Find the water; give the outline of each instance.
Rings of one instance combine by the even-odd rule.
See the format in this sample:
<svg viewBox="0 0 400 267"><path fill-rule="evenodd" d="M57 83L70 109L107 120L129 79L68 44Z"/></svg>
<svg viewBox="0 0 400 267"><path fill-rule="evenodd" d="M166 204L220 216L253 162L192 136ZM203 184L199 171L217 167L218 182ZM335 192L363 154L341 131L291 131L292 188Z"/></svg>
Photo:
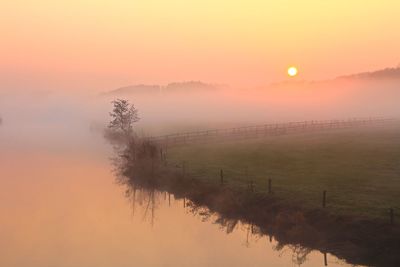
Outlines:
<svg viewBox="0 0 400 267"><path fill-rule="evenodd" d="M135 194L135 202L125 194L126 188L116 184L110 161L113 151L100 135L91 134L84 126L78 130L67 127L47 126L26 129L2 125L0 131L0 266L17 267L27 266L36 267L56 266L63 267L139 266L143 267L166 266L297 266L296 256L304 256L306 250L295 246L280 248L275 240L270 240L268 236L258 236L254 227L238 222L231 233L227 234L227 229L214 221L218 218L213 215L204 222L204 216L194 215L188 206L184 207L182 200L169 199L167 194L156 192L152 195L145 192ZM324 266L324 255L320 252L311 250L302 266ZM327 258L328 266L348 266L328 253Z"/></svg>

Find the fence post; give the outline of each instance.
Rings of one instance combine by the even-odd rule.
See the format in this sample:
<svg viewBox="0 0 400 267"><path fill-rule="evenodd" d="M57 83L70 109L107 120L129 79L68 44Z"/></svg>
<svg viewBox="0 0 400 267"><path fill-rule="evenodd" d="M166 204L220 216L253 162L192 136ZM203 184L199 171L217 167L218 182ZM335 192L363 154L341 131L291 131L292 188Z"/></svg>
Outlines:
<svg viewBox="0 0 400 267"><path fill-rule="evenodd" d="M328 266L327 257L327 253L326 252L322 253L324 254L324 266Z"/></svg>
<svg viewBox="0 0 400 267"><path fill-rule="evenodd" d="M271 194L272 190L272 183L271 179L268 179L268 193Z"/></svg>
<svg viewBox="0 0 400 267"><path fill-rule="evenodd" d="M165 149L163 151L163 156L162 161L163 161L165 166L167 166L167 147L165 147Z"/></svg>
<svg viewBox="0 0 400 267"><path fill-rule="evenodd" d="M326 206L326 195L327 191L325 189L323 192L322 205L322 207L325 208Z"/></svg>
<svg viewBox="0 0 400 267"><path fill-rule="evenodd" d="M224 182L223 178L224 180L224 174L222 168L220 171L220 182L222 186Z"/></svg>
<svg viewBox="0 0 400 267"><path fill-rule="evenodd" d="M393 208L390 208L389 210L390 220L390 224L393 225L394 223L394 212Z"/></svg>
<svg viewBox="0 0 400 267"><path fill-rule="evenodd" d="M151 160L151 176L153 180L154 178L154 157L152 157Z"/></svg>

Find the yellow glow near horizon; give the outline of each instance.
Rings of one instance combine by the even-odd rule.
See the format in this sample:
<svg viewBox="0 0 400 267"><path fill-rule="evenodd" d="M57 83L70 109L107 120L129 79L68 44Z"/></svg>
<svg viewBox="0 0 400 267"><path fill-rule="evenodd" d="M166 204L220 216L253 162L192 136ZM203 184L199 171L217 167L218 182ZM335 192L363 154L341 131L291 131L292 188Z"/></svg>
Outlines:
<svg viewBox="0 0 400 267"><path fill-rule="evenodd" d="M166 83L174 81L193 80L243 86L265 84L287 78L287 63L294 62L301 66L301 79L312 80L330 79L337 76L385 68L397 63L398 48L400 44L400 36L393 25L400 25L400 1L390 0L374 1L370 0L336 1L305 0L301 1L271 1L251 0L247 1L177 0L164 1L160 0L135 1L119 0L54 0L14 0L0 5L0 30L1 34L0 69L4 79L0 79L0 88L37 87L50 89L62 86L70 90L78 88L94 88L98 90L133 83Z"/></svg>
<svg viewBox="0 0 400 267"><path fill-rule="evenodd" d="M297 75L298 73L298 69L296 67L292 66L293 67L289 67L287 71L288 75L291 77L293 77Z"/></svg>

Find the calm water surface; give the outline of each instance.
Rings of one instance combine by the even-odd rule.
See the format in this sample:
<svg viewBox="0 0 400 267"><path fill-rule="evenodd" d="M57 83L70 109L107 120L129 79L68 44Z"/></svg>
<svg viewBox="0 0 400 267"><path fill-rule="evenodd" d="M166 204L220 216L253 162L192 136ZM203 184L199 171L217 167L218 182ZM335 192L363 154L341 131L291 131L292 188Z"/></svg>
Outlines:
<svg viewBox="0 0 400 267"><path fill-rule="evenodd" d="M296 257L303 256L301 248L290 247L280 248L275 240L270 241L269 237L253 234L249 225L238 223L231 234L211 217L205 223L200 216L195 216L184 207L181 200L168 199L163 193L155 194L152 205L148 206L148 194L138 193L134 207L132 200L125 196L125 188L116 184L110 161L113 152L110 146L98 135L92 134L83 127L81 131L72 132L70 127L38 128L26 129L15 127L10 129L3 125L0 130L0 266L37 267L55 266L62 267L138 266L142 267L161 266L297 266ZM300 266L324 266L324 255L316 250L307 254L307 260ZM347 266L345 263L328 254L328 266Z"/></svg>

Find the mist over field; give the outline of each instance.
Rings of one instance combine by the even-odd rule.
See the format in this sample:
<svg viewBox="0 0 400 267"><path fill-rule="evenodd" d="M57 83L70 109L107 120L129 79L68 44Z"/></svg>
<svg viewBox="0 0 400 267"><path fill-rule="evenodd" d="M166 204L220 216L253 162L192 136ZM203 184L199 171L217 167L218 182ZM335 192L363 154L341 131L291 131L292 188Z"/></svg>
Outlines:
<svg viewBox="0 0 400 267"><path fill-rule="evenodd" d="M355 75L337 78L332 80L311 82L298 80L276 83L260 88L239 88L226 85L217 85L200 82L185 82L166 85L142 85L106 90L97 93L87 92L71 93L55 91L33 91L3 92L0 96L0 115L2 119L2 134L18 135L19 134L31 136L35 133L42 135L56 134L60 136L72 136L81 134L89 129L93 132L100 131L107 125L112 99L125 98L136 105L141 119L137 125L138 134L153 135L182 131L240 126L279 122L312 120L343 119L362 117L399 117L398 99L400 99L400 69L390 69L370 74Z"/></svg>

